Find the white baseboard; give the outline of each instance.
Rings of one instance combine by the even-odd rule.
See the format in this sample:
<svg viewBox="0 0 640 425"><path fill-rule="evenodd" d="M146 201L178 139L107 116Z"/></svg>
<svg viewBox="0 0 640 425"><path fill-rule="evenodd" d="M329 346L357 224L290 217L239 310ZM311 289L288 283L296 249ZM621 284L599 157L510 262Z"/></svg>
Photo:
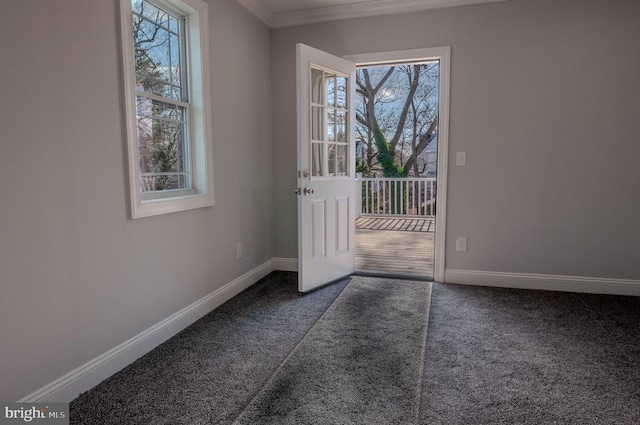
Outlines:
<svg viewBox="0 0 640 425"><path fill-rule="evenodd" d="M470 270L445 269L445 282L458 284L529 289L588 293L622 295L640 296L640 280L570 276L520 273L494 272Z"/></svg>
<svg viewBox="0 0 640 425"><path fill-rule="evenodd" d="M279 258L275 257L272 259L273 265L273 270L297 272L298 270L298 260L294 258Z"/></svg>
<svg viewBox="0 0 640 425"><path fill-rule="evenodd" d="M216 290L137 335L23 398L19 402L33 403L38 402L69 402L75 398L81 393L88 390L141 357L230 299L255 283L274 270L291 271L297 271L297 259L273 258Z"/></svg>

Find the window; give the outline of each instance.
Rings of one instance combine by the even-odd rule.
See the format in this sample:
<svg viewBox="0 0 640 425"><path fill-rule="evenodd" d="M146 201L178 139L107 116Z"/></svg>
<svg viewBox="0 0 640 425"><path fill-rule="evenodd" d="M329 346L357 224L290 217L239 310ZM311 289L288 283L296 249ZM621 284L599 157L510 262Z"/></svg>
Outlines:
<svg viewBox="0 0 640 425"><path fill-rule="evenodd" d="M347 90L348 76L335 74L316 67L311 67L311 151L312 177L331 176L346 176L348 169L348 144L347 137L348 127Z"/></svg>
<svg viewBox="0 0 640 425"><path fill-rule="evenodd" d="M126 103L129 171L132 218L138 218L213 205L213 179L211 150L211 129L209 109L208 28L207 4L201 0L121 0L124 72Z"/></svg>

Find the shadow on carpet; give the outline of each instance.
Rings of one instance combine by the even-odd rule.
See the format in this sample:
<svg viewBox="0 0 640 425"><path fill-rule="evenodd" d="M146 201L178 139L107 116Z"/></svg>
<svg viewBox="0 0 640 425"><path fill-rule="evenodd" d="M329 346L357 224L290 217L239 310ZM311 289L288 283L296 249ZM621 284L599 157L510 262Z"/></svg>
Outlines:
<svg viewBox="0 0 640 425"><path fill-rule="evenodd" d="M267 384L233 424L238 425L273 424L283 425L323 424L415 424L418 416L421 377L427 328L431 283L354 276L342 293L292 352Z"/></svg>
<svg viewBox="0 0 640 425"><path fill-rule="evenodd" d="M297 273L274 272L198 321L182 332L89 391L82 394L70 404L70 424L102 425L181 424L187 425L231 423L261 388L290 352L327 309L347 284L347 279L301 297L297 291Z"/></svg>

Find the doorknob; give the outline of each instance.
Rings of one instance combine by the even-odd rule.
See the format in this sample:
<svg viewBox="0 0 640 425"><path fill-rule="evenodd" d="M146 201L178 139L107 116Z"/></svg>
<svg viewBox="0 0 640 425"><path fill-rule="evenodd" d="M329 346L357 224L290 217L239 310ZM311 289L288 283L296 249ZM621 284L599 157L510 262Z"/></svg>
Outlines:
<svg viewBox="0 0 640 425"><path fill-rule="evenodd" d="M307 187L306 186L303 190L304 195L312 195L314 193L314 189Z"/></svg>

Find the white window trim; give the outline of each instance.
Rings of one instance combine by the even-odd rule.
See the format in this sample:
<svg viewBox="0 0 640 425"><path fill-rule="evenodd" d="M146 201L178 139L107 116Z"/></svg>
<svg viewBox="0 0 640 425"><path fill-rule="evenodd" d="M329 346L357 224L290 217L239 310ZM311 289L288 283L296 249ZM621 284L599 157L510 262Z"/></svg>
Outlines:
<svg viewBox="0 0 640 425"><path fill-rule="evenodd" d="M143 199L140 188L139 152L136 119L135 88L133 53L132 15L131 0L120 0L122 47L124 78L124 88L128 153L129 181L131 215L133 219L205 207L214 206L214 200L211 107L209 53L209 39L208 4L202 0L161 0L186 14L189 22L186 29L187 45L187 63L189 86L189 97L192 108L189 131L192 154L191 158L193 189L193 193L182 191L176 191L176 196L154 199L153 196Z"/></svg>

